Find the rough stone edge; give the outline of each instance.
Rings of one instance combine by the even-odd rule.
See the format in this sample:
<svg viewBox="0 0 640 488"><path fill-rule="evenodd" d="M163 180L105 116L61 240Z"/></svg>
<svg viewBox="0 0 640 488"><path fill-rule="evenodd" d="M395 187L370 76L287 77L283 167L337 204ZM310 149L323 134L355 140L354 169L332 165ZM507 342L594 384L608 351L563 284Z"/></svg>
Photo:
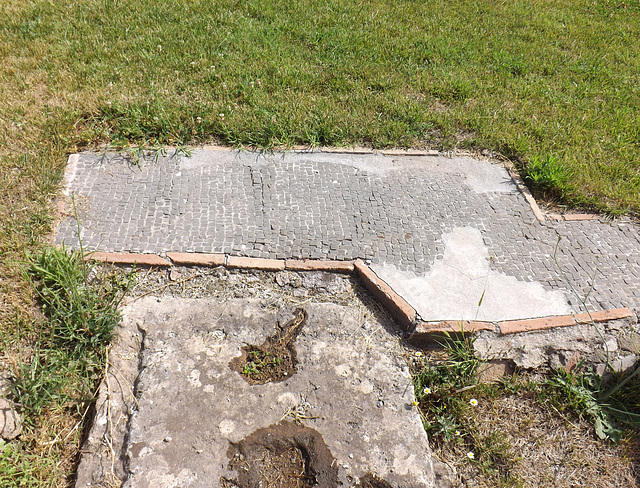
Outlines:
<svg viewBox="0 0 640 488"><path fill-rule="evenodd" d="M355 272L362 282L365 287L391 314L407 331L410 331L416 320L417 315L415 309L405 300L400 296L385 282L376 275L362 260L358 259L354 263Z"/></svg>
<svg viewBox="0 0 640 488"><path fill-rule="evenodd" d="M51 245L55 245L55 234L55 230L62 221L67 215L66 206L64 198L69 196L69 192L68 189L75 176L80 155L77 153L71 153L68 157L59 193L55 203L54 219L52 226L54 232L51 232L49 239Z"/></svg>
<svg viewBox="0 0 640 488"><path fill-rule="evenodd" d="M530 192L519 175L513 168L507 168L508 171L514 183L517 187L526 200L535 216L538 221L543 222L546 220L544 215Z"/></svg>
<svg viewBox="0 0 640 488"><path fill-rule="evenodd" d="M123 452L126 446L130 418L136 408L136 394L137 380L140 370L141 355L143 351L144 333L134 322L123 317L122 325L109 351L109 364L100 386L90 427L81 449L82 454L76 472L75 488L87 488L91 486L120 486L128 475Z"/></svg>
<svg viewBox="0 0 640 488"><path fill-rule="evenodd" d="M69 192L68 188L71 183L75 177L80 156L80 153L74 153L69 155L65 169L62 184L63 189L63 193L65 196L69 196Z"/></svg>

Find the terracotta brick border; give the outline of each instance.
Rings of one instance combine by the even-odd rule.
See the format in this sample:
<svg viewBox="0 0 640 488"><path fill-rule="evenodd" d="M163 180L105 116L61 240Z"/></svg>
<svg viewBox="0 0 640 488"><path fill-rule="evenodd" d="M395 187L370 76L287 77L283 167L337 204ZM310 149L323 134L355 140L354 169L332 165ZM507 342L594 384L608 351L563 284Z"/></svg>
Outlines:
<svg viewBox="0 0 640 488"><path fill-rule="evenodd" d="M86 254L85 259L117 264L152 266L191 265L202 266L224 266L230 268L275 271L289 270L294 271L321 271L354 274L359 277L366 289L379 301L410 335L409 341L413 343L429 342L445 333L454 334L474 334L484 331L492 331L502 335L518 333L540 331L588 323L592 320L597 323L634 317L634 313L629 308L620 308L586 313L518 320L512 320L495 322L477 321L458 321L450 320L435 322L425 322L420 320L414 308L381 279L360 259L353 262L347 261L307 260L290 259L284 260L231 256L219 253L189 253L167 252L167 259L153 254L91 252Z"/></svg>
<svg viewBox="0 0 640 488"><path fill-rule="evenodd" d="M226 263L226 258L225 254L188 253L167 252L167 256L175 265L190 265L213 266L224 266Z"/></svg>
<svg viewBox="0 0 640 488"><path fill-rule="evenodd" d="M279 271L285 269L285 261L283 260L258 258L227 256L226 266L230 268L253 269L271 271Z"/></svg>
<svg viewBox="0 0 640 488"><path fill-rule="evenodd" d="M152 254L120 253L100 252L90 252L85 255L85 260L92 260L115 264L134 264L148 266L171 266L171 262L156 255Z"/></svg>
<svg viewBox="0 0 640 488"><path fill-rule="evenodd" d="M601 217L596 214L586 213L578 213L574 214L567 214L559 215L560 219L566 221L579 221L597 220Z"/></svg>
<svg viewBox="0 0 640 488"><path fill-rule="evenodd" d="M354 270L354 264L349 261L334 261L312 260L299 260L287 259L285 262L285 269L293 271L323 271L344 273L351 274Z"/></svg>
<svg viewBox="0 0 640 488"><path fill-rule="evenodd" d="M365 287L389 312L400 324L408 330L413 326L416 318L416 312L410 304L391 289L389 285L378 277L362 260L355 260L354 265L356 274L361 280Z"/></svg>
<svg viewBox="0 0 640 488"><path fill-rule="evenodd" d="M501 334L510 334L514 333L545 330L560 327L572 326L591 322L600 323L614 320L635 317L629 308L624 307L615 309L605 310L588 313L577 314L530 319L525 320L503 321L499 323L499 329Z"/></svg>
<svg viewBox="0 0 640 488"><path fill-rule="evenodd" d="M365 287L375 296L400 324L408 330L412 327L416 319L416 312L405 300L394 292L389 285L375 275L363 261L359 260L354 262L344 261L302 260L289 259L285 260L230 256L223 254L189 253L167 252L167 259L151 254L93 252L87 254L85 259L118 264L132 264L152 266L193 265L216 266L224 266L230 268L272 271L290 270L295 271L320 271L335 272L351 274L355 272L362 281Z"/></svg>
<svg viewBox="0 0 640 488"><path fill-rule="evenodd" d="M599 323L618 319L629 318L634 316L630 309L625 307L621 308L591 312L590 315L586 313L579 314L574 316L577 324L588 323L592 320L596 323Z"/></svg>
<svg viewBox="0 0 640 488"><path fill-rule="evenodd" d="M499 323L499 329L502 335L521 332L536 331L568 326L577 325L576 321L572 315L565 315L522 320L503 321Z"/></svg>
<svg viewBox="0 0 640 488"><path fill-rule="evenodd" d="M446 333L451 334L473 334L485 331L495 332L502 335L549 330L561 327L574 326L591 322L600 323L614 320L634 317L633 312L627 307L593 312L589 315L588 313L517 320L501 321L497 322L465 321L420 322L409 338L410 343L420 344L432 342Z"/></svg>

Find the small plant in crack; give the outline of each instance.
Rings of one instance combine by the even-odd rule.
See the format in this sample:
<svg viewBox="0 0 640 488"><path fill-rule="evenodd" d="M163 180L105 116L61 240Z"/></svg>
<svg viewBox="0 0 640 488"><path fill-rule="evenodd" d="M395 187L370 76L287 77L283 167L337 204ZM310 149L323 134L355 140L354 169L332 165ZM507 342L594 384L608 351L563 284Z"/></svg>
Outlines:
<svg viewBox="0 0 640 488"><path fill-rule="evenodd" d="M533 186L543 190L547 190L554 191L562 195L566 188L569 178L567 171L558 158L549 155L543 156L534 156L529 163L525 166L523 176L524 180Z"/></svg>
<svg viewBox="0 0 640 488"><path fill-rule="evenodd" d="M246 381L253 385L271 382L283 381L297 372L297 357L294 343L307 318L307 314L304 309L300 308L294 311L293 318L284 325L277 323L276 332L273 336L268 337L261 345L248 344L243 346L241 355L231 360L229 364L231 369L240 373Z"/></svg>
<svg viewBox="0 0 640 488"><path fill-rule="evenodd" d="M250 375L259 373L267 368L276 366L282 364L282 359L278 356L272 356L269 351L264 351L259 349L255 349L248 352L248 361L243 368L242 374L246 375Z"/></svg>

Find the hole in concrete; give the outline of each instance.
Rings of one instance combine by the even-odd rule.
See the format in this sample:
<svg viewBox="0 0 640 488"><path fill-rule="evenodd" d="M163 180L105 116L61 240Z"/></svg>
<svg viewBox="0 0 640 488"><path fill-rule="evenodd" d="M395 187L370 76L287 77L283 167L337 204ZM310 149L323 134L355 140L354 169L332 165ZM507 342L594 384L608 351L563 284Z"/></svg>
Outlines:
<svg viewBox="0 0 640 488"><path fill-rule="evenodd" d="M363 477L359 479L357 487L368 488L392 488L392 485L383 480L375 475L371 473L366 473Z"/></svg>
<svg viewBox="0 0 640 488"><path fill-rule="evenodd" d="M232 444L227 453L229 460L229 470L235 471L236 478L221 477L221 485L225 488L255 488L265 486L276 488L302 488L313 487L334 488L339 486L337 464L319 432L308 427L288 422L283 422L255 431L237 444Z"/></svg>
<svg viewBox="0 0 640 488"><path fill-rule="evenodd" d="M241 356L231 360L228 367L241 374L250 385L264 384L270 382L281 382L297 372L297 361L294 341L302 329L307 318L307 312L301 308L294 311L294 317L283 326L277 325L277 331L275 335L268 337L262 345L258 346L250 344L243 347Z"/></svg>

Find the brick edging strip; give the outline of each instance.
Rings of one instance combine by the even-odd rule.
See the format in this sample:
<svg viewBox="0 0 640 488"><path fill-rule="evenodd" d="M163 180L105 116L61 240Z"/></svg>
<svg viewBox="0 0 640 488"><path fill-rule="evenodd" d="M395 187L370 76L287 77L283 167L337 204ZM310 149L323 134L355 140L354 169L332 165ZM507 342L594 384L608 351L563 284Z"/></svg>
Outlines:
<svg viewBox="0 0 640 488"><path fill-rule="evenodd" d="M224 266L226 263L226 254L214 253L210 254L206 253L190 253L168 252L166 254L173 264L180 265L220 266Z"/></svg>
<svg viewBox="0 0 640 488"><path fill-rule="evenodd" d="M537 220L543 222L545 221L545 217L543 213L539 207L537 203L519 175L513 168L507 168L508 171L514 183L529 205Z"/></svg>
<svg viewBox="0 0 640 488"><path fill-rule="evenodd" d="M84 259L87 260L99 261L114 264L134 264L146 266L171 266L171 262L154 254L121 253L101 252L90 252L85 255Z"/></svg>
<svg viewBox="0 0 640 488"><path fill-rule="evenodd" d="M376 276L373 272L361 259L354 262L344 261L282 259L271 259L231 256L219 253L188 253L170 252L166 253L168 260L153 254L120 253L102 252L90 252L85 255L86 260L100 261L115 264L134 264L148 266L194 265L209 266L224 266L230 268L275 271L287 270L296 271L318 271L335 272L351 274L355 272L368 290L372 293L402 326L409 330L416 318L416 311L385 282Z"/></svg>
<svg viewBox="0 0 640 488"><path fill-rule="evenodd" d="M527 332L533 332L590 323L600 323L614 320L635 317L630 309L625 307L615 309L604 310L588 313L575 314L528 319L492 322L472 321L445 321L433 323L427 322L421 322L409 338L410 342L416 343L431 342L436 337L441 336L446 333L451 334L457 333L472 334L484 331L490 331L505 335Z"/></svg>
<svg viewBox="0 0 640 488"><path fill-rule="evenodd" d="M565 214L550 213L546 215L549 219L557 221L565 221L574 222L594 220L599 220L600 216L596 214L587 213Z"/></svg>
<svg viewBox="0 0 640 488"><path fill-rule="evenodd" d="M271 259L231 256L220 253L190 253L168 252L166 259L154 254L98 252L90 252L85 255L85 259L110 263L149 266L193 265L276 271L286 270L297 271L320 271L356 274L366 288L406 330L411 330L415 322L419 321L408 340L417 343L428 341L445 333L457 333L472 334L484 331L492 331L503 335L526 332L533 332L583 324L591 322L600 323L612 320L634 317L633 311L625 307L586 313L528 319L490 322L482 321L452 321L426 322L420 321L414 308L381 279L360 259L353 262L345 261L283 259Z"/></svg>
<svg viewBox="0 0 640 488"><path fill-rule="evenodd" d="M369 292L377 299L407 331L411 328L416 318L416 312L410 304L396 293L389 285L378 277L362 260L358 259L354 263L355 272Z"/></svg>
<svg viewBox="0 0 640 488"><path fill-rule="evenodd" d="M560 316L545 317L541 318L523 320L503 321L499 323L499 330L502 335L524 332L546 330L561 327L571 326L593 322L600 323L618 319L629 318L634 316L630 309L625 307L621 308L597 311L589 313L575 314Z"/></svg>
<svg viewBox="0 0 640 488"><path fill-rule="evenodd" d="M285 262L285 269L293 271L329 271L343 273L352 273L354 270L354 264L349 261L339 261L317 260L301 260L287 259Z"/></svg>

